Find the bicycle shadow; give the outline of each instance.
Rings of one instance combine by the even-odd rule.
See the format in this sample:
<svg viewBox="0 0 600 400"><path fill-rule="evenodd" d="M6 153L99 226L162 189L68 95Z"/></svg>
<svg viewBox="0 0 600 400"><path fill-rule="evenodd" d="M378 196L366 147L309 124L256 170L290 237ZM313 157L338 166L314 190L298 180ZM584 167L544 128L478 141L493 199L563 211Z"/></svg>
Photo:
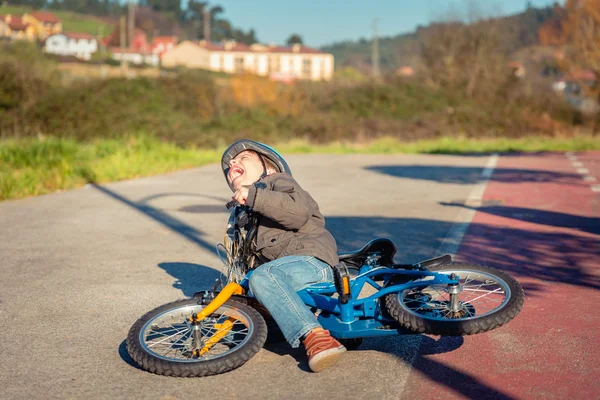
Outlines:
<svg viewBox="0 0 600 400"><path fill-rule="evenodd" d="M441 336L436 340L432 336L404 334L406 335L380 337L364 338L361 346L356 350L351 350L352 353L359 352L376 351L395 356L405 364L411 367L410 375L415 371L426 376L432 381L446 386L455 392L468 398L489 398L510 400L515 398L499 389L489 386L473 375L449 367L427 356L435 355L455 351L461 347L465 341L463 337ZM273 343L267 343L263 349L282 356L291 356L301 370L310 373L306 354L303 347L292 349L284 340ZM342 358L334 368L343 367L344 359Z"/></svg>

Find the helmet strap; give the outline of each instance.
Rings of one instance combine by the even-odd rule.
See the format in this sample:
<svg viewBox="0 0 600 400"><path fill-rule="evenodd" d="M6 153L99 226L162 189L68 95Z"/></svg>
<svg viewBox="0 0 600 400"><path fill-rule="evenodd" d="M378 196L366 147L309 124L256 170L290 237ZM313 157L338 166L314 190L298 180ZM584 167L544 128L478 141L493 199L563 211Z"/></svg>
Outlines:
<svg viewBox="0 0 600 400"><path fill-rule="evenodd" d="M261 162L263 168L263 172L259 178L258 181L262 180L264 178L268 175L267 172L266 165L262 156L262 155L257 152L256 154L257 154Z"/></svg>

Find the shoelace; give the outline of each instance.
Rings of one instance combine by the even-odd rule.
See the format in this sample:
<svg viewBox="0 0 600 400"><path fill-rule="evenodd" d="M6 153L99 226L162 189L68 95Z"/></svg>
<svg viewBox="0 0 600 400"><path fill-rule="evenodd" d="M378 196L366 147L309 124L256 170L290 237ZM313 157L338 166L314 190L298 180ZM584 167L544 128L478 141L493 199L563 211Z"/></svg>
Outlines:
<svg viewBox="0 0 600 400"><path fill-rule="evenodd" d="M332 347L332 344L335 344L335 339L329 335L329 331L323 331L321 332L317 332L309 335L304 343L309 357L313 355L316 352Z"/></svg>

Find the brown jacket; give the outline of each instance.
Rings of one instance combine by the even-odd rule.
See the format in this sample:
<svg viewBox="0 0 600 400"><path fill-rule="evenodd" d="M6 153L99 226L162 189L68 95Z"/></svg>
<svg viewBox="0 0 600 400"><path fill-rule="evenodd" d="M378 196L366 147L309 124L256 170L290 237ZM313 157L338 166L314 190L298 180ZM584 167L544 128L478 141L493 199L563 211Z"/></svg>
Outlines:
<svg viewBox="0 0 600 400"><path fill-rule="evenodd" d="M320 212L317 202L287 173L277 173L268 176L253 185L249 190L246 204L261 215L256 240L256 251L266 259L272 260L291 255L304 255L313 256L333 266L338 263L337 246L334 238L325 228L325 220Z"/></svg>

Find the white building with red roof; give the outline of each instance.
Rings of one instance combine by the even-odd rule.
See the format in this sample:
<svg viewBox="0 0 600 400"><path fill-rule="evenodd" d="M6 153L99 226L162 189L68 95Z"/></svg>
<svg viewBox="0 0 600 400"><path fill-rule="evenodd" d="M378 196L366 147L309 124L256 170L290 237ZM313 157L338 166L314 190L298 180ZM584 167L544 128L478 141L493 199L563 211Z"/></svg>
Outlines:
<svg viewBox="0 0 600 400"><path fill-rule="evenodd" d="M85 33L80 33L64 32L51 35L45 40L43 51L49 54L64 56L73 56L85 60L90 60L93 54L98 51L98 44L96 39L93 35Z"/></svg>
<svg viewBox="0 0 600 400"><path fill-rule="evenodd" d="M162 66L167 67L184 66L190 68L199 68L229 73L237 73L248 72L278 80L289 81L300 79L317 81L322 80L330 80L333 74L334 62L333 55L306 46L298 45L287 47L257 44L247 45L231 41L220 43L202 41L198 42L184 41L162 56Z"/></svg>

